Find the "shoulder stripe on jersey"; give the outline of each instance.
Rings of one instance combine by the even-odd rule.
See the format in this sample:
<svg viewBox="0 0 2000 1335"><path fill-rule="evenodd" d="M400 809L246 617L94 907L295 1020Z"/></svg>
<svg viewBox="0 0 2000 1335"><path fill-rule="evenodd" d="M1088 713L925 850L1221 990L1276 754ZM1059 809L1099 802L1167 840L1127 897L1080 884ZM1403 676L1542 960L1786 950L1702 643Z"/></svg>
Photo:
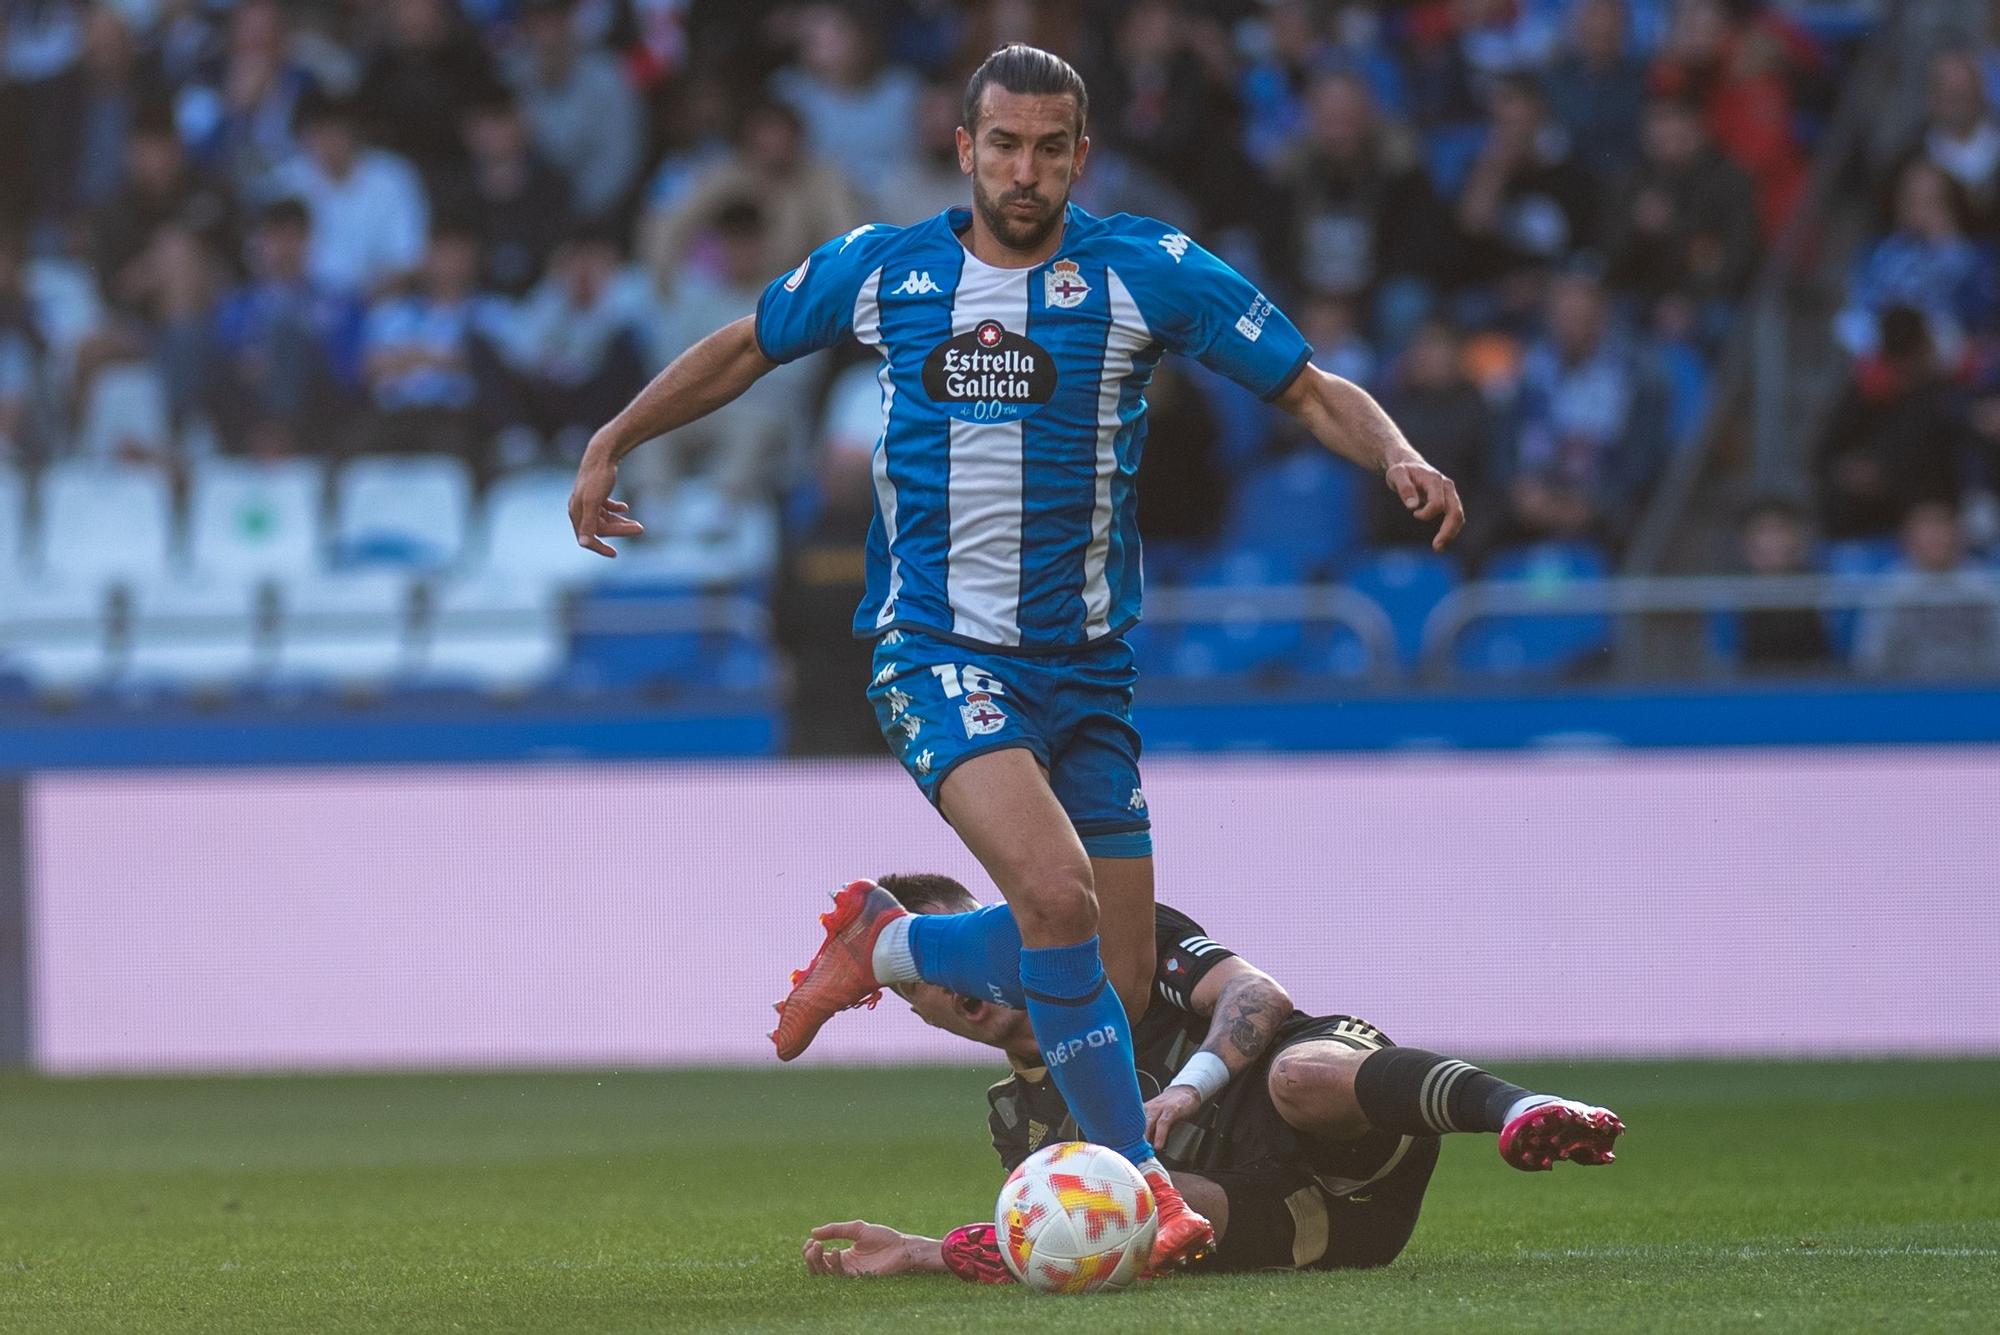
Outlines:
<svg viewBox="0 0 2000 1335"><path fill-rule="evenodd" d="M1093 638L1108 633L1112 594L1106 574L1113 518L1112 479L1117 470L1116 443L1124 425L1119 411L1126 379L1133 372L1136 353L1151 337L1135 299L1114 269L1105 268L1109 317L1100 381L1095 462L1095 489L1090 541L1084 560L1084 586L1085 638Z"/></svg>
<svg viewBox="0 0 2000 1335"><path fill-rule="evenodd" d="M1021 421L980 423L953 418L949 422L948 475L949 546L946 558L946 591L955 635L999 645L1019 645L1023 518L1023 429ZM1025 332L1028 320L1028 270L1006 270L967 262L952 297L952 335L967 335L985 320L996 320L1009 331Z"/></svg>
<svg viewBox="0 0 2000 1335"><path fill-rule="evenodd" d="M1205 936L1198 935L1183 939L1178 946L1199 958L1224 948L1220 944Z"/></svg>

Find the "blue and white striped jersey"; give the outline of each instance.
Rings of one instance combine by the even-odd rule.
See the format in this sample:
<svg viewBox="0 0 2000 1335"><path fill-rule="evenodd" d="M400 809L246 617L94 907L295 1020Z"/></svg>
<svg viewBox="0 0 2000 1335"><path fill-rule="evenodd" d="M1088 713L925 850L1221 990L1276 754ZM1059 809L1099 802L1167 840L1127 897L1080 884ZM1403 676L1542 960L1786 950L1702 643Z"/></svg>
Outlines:
<svg viewBox="0 0 2000 1335"><path fill-rule="evenodd" d="M909 228L868 225L827 243L764 293L755 318L759 345L772 361L787 362L852 337L878 351L885 423L873 457L876 513L868 536L868 589L854 621L857 637L910 627L987 649L1055 653L1123 632L1140 618L1141 576L1135 483L1145 439L1145 387L1165 350L1193 357L1267 399L1283 391L1312 354L1293 324L1241 275L1165 223L1125 214L1099 219L1070 204L1060 249L1044 264L1024 269L997 269L975 258L960 241L971 211L957 207Z"/></svg>

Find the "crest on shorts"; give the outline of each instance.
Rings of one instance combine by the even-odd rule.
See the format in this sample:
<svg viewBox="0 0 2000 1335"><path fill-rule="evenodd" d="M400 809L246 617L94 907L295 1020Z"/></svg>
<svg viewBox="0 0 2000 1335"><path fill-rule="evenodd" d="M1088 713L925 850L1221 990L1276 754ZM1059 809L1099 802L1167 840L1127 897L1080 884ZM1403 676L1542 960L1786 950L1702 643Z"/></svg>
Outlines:
<svg viewBox="0 0 2000 1335"><path fill-rule="evenodd" d="M991 694L981 691L975 691L968 694L959 709L967 738L992 734L998 731L1007 720L1007 716L993 701Z"/></svg>
<svg viewBox="0 0 2000 1335"><path fill-rule="evenodd" d="M1056 260L1044 273L1045 303L1049 307L1072 308L1082 303L1091 289L1080 273L1079 266L1072 260Z"/></svg>

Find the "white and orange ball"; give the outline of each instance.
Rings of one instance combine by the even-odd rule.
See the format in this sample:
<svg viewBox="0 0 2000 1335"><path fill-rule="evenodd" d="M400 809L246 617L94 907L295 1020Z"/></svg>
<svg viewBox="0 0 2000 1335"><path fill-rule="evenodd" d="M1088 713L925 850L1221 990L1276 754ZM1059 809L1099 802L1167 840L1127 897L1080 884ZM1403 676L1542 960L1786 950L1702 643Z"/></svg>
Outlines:
<svg viewBox="0 0 2000 1335"><path fill-rule="evenodd" d="M1121 1155L1106 1147L1084 1142L1065 1142L1043 1148L1017 1167L1003 1185L996 1204L997 1239L1007 1267L1021 1283L1046 1292L1075 1293L1122 1290L1136 1279L1148 1261L1158 1223L1152 1192L1142 1175Z"/></svg>

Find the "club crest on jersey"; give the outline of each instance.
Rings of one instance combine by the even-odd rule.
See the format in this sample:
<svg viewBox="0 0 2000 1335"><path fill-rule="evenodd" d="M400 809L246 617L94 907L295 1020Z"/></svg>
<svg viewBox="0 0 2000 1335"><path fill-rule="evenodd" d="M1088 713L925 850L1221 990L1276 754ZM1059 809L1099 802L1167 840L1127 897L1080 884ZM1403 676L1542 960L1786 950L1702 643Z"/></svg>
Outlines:
<svg viewBox="0 0 2000 1335"><path fill-rule="evenodd" d="M955 419L983 423L1014 421L1038 410L1053 398L1058 379L1053 357L1042 346L1020 334L1008 331L1000 321L988 318L967 332L936 346L924 362L922 378L925 392Z"/></svg>
<svg viewBox="0 0 2000 1335"><path fill-rule="evenodd" d="M988 692L975 691L968 694L960 708L961 718L968 738L988 735L998 731L1007 722L1007 716L993 701L992 696Z"/></svg>
<svg viewBox="0 0 2000 1335"><path fill-rule="evenodd" d="M1065 259L1054 262L1044 274L1045 306L1067 309L1076 307L1087 297L1091 289L1082 277L1075 261Z"/></svg>

